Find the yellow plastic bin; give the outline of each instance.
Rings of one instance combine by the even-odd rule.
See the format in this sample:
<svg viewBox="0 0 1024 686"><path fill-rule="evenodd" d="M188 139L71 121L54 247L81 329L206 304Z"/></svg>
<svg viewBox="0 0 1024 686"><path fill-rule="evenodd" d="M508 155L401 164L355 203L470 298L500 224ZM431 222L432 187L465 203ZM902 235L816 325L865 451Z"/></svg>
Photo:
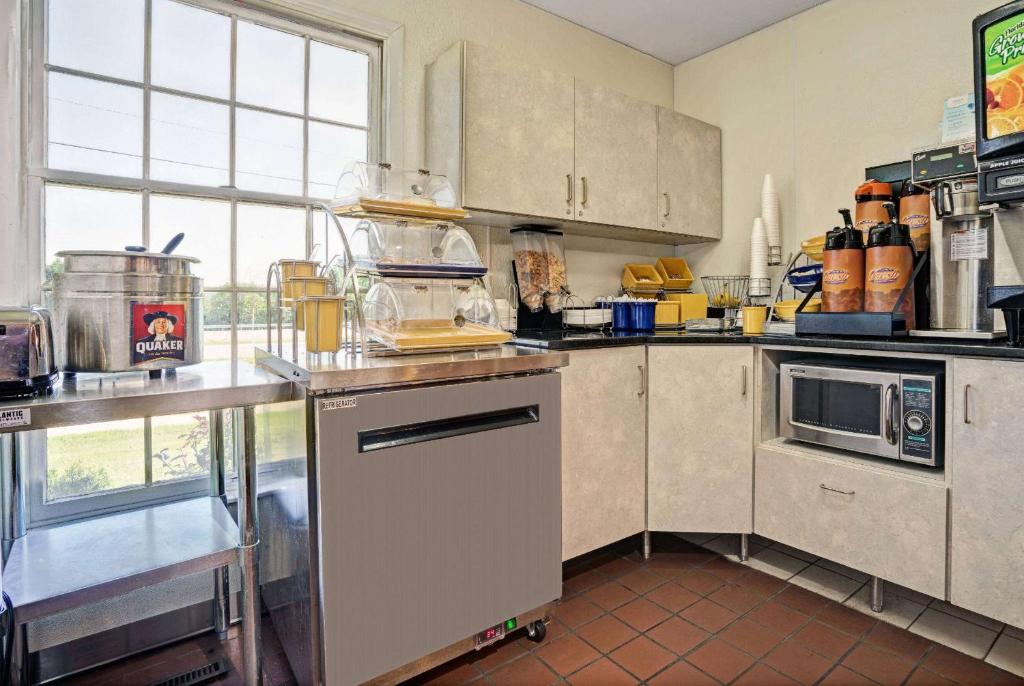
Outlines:
<svg viewBox="0 0 1024 686"><path fill-rule="evenodd" d="M664 281L653 265L643 264L625 264L622 278L622 285L625 290L633 292L638 291L654 291L661 290L664 286Z"/></svg>
<svg viewBox="0 0 1024 686"><path fill-rule="evenodd" d="M676 301L667 301L660 301L656 304L655 317L655 326L678 326L680 323L680 303Z"/></svg>
<svg viewBox="0 0 1024 686"><path fill-rule="evenodd" d="M669 293L665 295L666 301L675 301L679 303L680 309L680 321L685 324L688 319L702 319L707 317L708 301L707 295L703 293Z"/></svg>
<svg viewBox="0 0 1024 686"><path fill-rule="evenodd" d="M693 275L685 259L673 257L661 257L655 265L655 269L662 279L665 289L676 289L683 290L691 288L693 281Z"/></svg>

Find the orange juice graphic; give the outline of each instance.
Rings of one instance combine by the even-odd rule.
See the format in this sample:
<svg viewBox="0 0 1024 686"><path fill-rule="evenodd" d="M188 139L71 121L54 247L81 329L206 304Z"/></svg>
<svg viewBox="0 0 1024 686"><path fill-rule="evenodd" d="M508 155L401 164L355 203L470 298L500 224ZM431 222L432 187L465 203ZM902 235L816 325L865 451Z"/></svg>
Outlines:
<svg viewBox="0 0 1024 686"><path fill-rule="evenodd" d="M986 135L990 139L1024 131L1024 20L1018 15L988 27L984 33L986 89L985 102L975 105L985 107Z"/></svg>

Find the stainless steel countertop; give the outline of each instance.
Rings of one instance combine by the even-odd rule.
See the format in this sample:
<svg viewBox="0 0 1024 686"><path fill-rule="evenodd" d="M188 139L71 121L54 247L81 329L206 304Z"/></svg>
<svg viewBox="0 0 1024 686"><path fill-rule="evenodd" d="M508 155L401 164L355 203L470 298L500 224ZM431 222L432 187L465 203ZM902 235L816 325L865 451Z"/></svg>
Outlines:
<svg viewBox="0 0 1024 686"><path fill-rule="evenodd" d="M207 362L178 369L158 379L152 379L144 372L109 374L79 374L75 377L64 376L49 396L0 400L0 425L11 418L9 411L29 411L31 424L19 426L0 426L0 433L154 416L281 402L301 396L290 381L246 363Z"/></svg>
<svg viewBox="0 0 1024 686"><path fill-rule="evenodd" d="M300 354L299 361L276 356L264 349L256 348L256 365L277 373L302 385L309 393L341 392L367 388L531 372L567 366L570 357L564 352L505 345L497 348L473 351L373 357L352 356L342 353L335 355Z"/></svg>

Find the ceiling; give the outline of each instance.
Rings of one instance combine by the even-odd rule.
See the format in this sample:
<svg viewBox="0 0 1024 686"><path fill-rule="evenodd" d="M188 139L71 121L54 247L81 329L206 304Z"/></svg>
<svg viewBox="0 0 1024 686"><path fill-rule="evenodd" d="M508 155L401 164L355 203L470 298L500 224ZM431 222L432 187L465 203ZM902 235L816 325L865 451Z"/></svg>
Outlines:
<svg viewBox="0 0 1024 686"><path fill-rule="evenodd" d="M620 0L524 0L532 5L674 65L697 56L823 3L827 0L631 0L627 2Z"/></svg>

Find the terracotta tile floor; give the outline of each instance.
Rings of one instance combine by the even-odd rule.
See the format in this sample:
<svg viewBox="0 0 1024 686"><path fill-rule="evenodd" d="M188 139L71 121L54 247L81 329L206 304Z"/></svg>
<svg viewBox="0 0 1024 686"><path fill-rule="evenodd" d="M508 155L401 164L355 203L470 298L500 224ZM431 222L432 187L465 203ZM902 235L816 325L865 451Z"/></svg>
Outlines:
<svg viewBox="0 0 1024 686"><path fill-rule="evenodd" d="M785 582L673 536L655 536L653 558L645 563L639 557L635 539L566 564L562 600L554 612L545 641L537 645L520 636L444 665L406 684L457 685L461 684L530 686L544 684L611 686L645 683L657 686L736 684L744 686L819 684L830 686L941 686L1024 685L1024 680L979 660Z"/></svg>
<svg viewBox="0 0 1024 686"><path fill-rule="evenodd" d="M223 656L231 662L231 672L205 683L232 686L244 684L240 671L241 659L239 626L235 625L229 631L226 640L220 641L212 632L150 651L58 681L59 686L146 686L205 665ZM296 686L276 633L270 621L265 618L261 630L263 652L264 686Z"/></svg>

